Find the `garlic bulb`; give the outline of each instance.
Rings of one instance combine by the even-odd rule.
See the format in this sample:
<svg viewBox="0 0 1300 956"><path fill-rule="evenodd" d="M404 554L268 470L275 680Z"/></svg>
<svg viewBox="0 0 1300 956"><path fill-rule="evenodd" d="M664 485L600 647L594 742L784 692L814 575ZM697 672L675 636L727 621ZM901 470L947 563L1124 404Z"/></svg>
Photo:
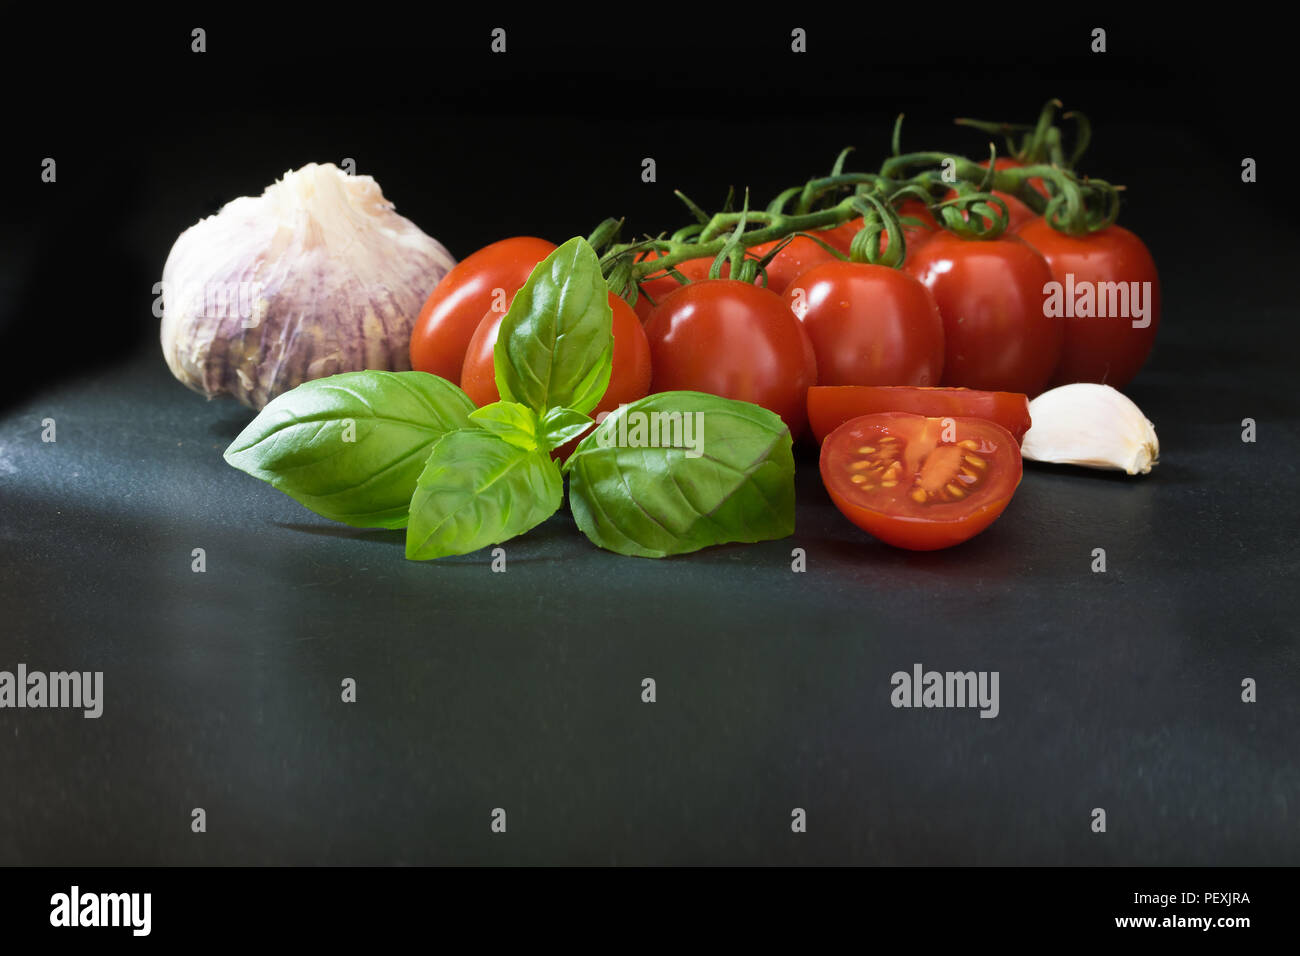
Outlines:
<svg viewBox="0 0 1300 956"><path fill-rule="evenodd" d="M1149 473L1158 459L1159 445L1153 425L1132 401L1109 385L1078 383L1059 387L1043 393L1029 403L1031 425L1021 444L1022 457L1029 460L1125 471L1129 475Z"/></svg>
<svg viewBox="0 0 1300 956"><path fill-rule="evenodd" d="M443 246L396 212L372 177L348 175L331 164L308 164L268 187L260 197L239 197L182 233L173 246L163 270L162 348L170 370L183 384L209 397L228 393L255 410L300 383L342 372L368 369L409 371L409 342L413 323L431 290L456 262Z"/></svg>

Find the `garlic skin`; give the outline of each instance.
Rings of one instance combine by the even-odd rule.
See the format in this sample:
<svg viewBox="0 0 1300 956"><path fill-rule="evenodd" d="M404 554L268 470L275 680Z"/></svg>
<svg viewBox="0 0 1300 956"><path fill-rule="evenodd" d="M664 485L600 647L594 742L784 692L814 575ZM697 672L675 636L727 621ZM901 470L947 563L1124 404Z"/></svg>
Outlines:
<svg viewBox="0 0 1300 956"><path fill-rule="evenodd" d="M1158 460L1159 444L1154 427L1133 402L1114 388L1103 384L1077 383L1058 387L1043 393L1029 403L1031 425L1021 444L1022 457L1029 460L1123 471L1130 475L1149 473Z"/></svg>
<svg viewBox="0 0 1300 956"><path fill-rule="evenodd" d="M227 393L255 410L302 382L343 372L367 369L409 371L409 342L414 321L430 292L456 262L443 246L396 212L372 177L348 175L331 164L307 164L268 187L260 197L239 197L183 232L172 247L163 271L162 349L169 368L183 384L209 397Z"/></svg>

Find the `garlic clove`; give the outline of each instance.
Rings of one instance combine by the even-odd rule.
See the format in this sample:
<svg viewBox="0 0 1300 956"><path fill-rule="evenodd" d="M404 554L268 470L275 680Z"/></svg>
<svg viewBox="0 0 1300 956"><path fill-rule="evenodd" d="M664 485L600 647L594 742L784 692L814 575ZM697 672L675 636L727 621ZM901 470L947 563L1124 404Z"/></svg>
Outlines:
<svg viewBox="0 0 1300 956"><path fill-rule="evenodd" d="M1148 473L1158 460L1159 444L1153 425L1130 399L1110 386L1090 383L1076 383L1058 387L1043 393L1029 403L1031 425L1021 444L1022 457L1028 460L1124 471L1131 475Z"/></svg>

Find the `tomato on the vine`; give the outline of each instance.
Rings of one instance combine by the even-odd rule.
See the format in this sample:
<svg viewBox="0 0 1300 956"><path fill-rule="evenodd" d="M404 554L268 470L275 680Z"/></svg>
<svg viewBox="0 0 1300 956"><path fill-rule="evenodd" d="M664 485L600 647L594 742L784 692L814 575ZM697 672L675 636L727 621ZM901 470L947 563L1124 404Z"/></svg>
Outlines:
<svg viewBox="0 0 1300 956"><path fill-rule="evenodd" d="M938 418L976 418L994 422L1007 430L1019 444L1031 425L1027 395L1020 393L982 391L963 388L926 387L828 386L817 385L808 391L809 425L819 444L833 431L846 422L864 415L888 412L903 412Z"/></svg>
<svg viewBox="0 0 1300 956"><path fill-rule="evenodd" d="M1121 389L1138 373L1152 349L1160 319L1160 283L1153 258L1141 238L1117 224L1077 238L1054 230L1042 217L1022 225L1016 234L1044 256L1056 281L1061 284L1062 305L1066 311L1062 356L1050 382L1054 385L1093 381ZM1133 296L1141 296L1141 310ZM1085 309L1084 295L1091 299Z"/></svg>
<svg viewBox="0 0 1300 956"><path fill-rule="evenodd" d="M591 415L614 411L621 404L630 403L646 396L649 392L651 377L650 349L642 324L631 307L622 299L610 292L609 299L613 314L612 320L613 348L611 377L607 390ZM462 390L480 407L500 400L495 377L494 348L505 312L491 310L484 315L469 344L459 380Z"/></svg>
<svg viewBox="0 0 1300 956"><path fill-rule="evenodd" d="M673 292L682 287L682 283L670 274L664 273L640 280L640 291L634 308L641 321L645 322L657 303ZM710 257L684 260L673 267L691 282L707 278L713 261ZM652 250L638 257L638 261L661 258L661 254L656 250ZM724 278L729 272L729 265L724 262L721 272Z"/></svg>
<svg viewBox="0 0 1300 956"><path fill-rule="evenodd" d="M926 205L918 199L908 199L899 204L897 212L900 217L910 217L920 220L920 225L903 224L903 234L907 256L941 228ZM861 216L825 232L821 237L824 241L848 255L853 237L860 231L865 223ZM882 233L881 242L882 248L886 243L886 235Z"/></svg>
<svg viewBox="0 0 1300 956"><path fill-rule="evenodd" d="M778 294L784 294L798 276L817 265L842 261L812 238L796 235L778 252L767 266L767 287ZM750 247L747 254L749 258L760 259L777 246L783 240L776 240Z"/></svg>
<svg viewBox="0 0 1300 956"><path fill-rule="evenodd" d="M991 421L963 418L934 418L901 413L863 415L840 426L821 445L820 469L825 487L837 508L854 524L886 543L911 550L934 550L962 543L987 528L1004 510L1022 479L1021 450L1011 434Z"/></svg>
<svg viewBox="0 0 1300 956"><path fill-rule="evenodd" d="M944 322L945 354L942 384L994 391L1022 392L1033 397L1046 387L1060 359L1064 333L1063 318L1045 313L1045 288L1053 280L1047 261L1024 240L1005 236L990 240L966 240L946 231L929 240L903 267L926 285L935 298Z"/></svg>
<svg viewBox="0 0 1300 956"><path fill-rule="evenodd" d="M552 242L534 237L520 236L495 242L470 255L444 276L427 299L414 325L410 345L410 360L413 369L432 373L454 382L458 380L470 339L484 316L500 297L510 298L524 285L534 268L557 248Z"/></svg>
<svg viewBox="0 0 1300 956"><path fill-rule="evenodd" d="M770 290L729 279L703 280L679 288L660 302L644 325L651 351L652 391L694 390L755 403L779 414L796 438L806 425L806 391L816 383L816 360L807 333L781 297Z"/></svg>
<svg viewBox="0 0 1300 956"><path fill-rule="evenodd" d="M1021 200L1009 193L993 190L992 195L1003 200L1007 205L1008 219L1005 232L1011 232L1038 216L1034 210ZM1011 158L997 157L994 168L998 171L1009 169L1021 168L1026 164ZM1045 197L1051 196L1040 178L1033 178L1029 180L1030 187ZM950 190L944 198L951 199L958 195L955 190ZM989 163L987 159L978 164L987 170Z"/></svg>
<svg viewBox="0 0 1300 956"><path fill-rule="evenodd" d="M925 286L917 278L887 266L838 261L821 263L797 277L785 293L785 301L807 330L816 358L818 382L823 385L938 385L944 362L944 325L936 302Z"/></svg>

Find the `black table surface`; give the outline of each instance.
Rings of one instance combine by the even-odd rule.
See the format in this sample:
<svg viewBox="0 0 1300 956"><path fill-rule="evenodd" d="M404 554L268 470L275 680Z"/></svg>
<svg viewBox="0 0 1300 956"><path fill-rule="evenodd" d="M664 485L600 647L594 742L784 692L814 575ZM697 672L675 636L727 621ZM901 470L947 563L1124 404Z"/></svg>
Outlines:
<svg viewBox="0 0 1300 956"><path fill-rule="evenodd" d="M1213 322L1212 305L1183 295L1183 327L1168 319L1153 361L1128 391L1159 428L1163 460L1147 478L1032 465L1006 514L979 538L929 555L892 550L856 530L829 503L808 448L797 457L798 523L794 537L654 562L599 551L563 512L506 548L506 572L494 572L487 552L422 564L404 560L401 534L338 527L224 463L220 453L252 415L229 401L206 402L173 381L154 348L92 376L39 391L0 418L1 669L103 671L103 717L62 710L0 710L0 863L1039 863L1240 864L1300 862L1296 608L1296 403L1287 391L1289 318L1278 310L1238 311L1234 324ZM890 705L891 674L923 668L999 672L1000 715L986 720L970 709L897 709ZM1257 421L1257 442L1241 441L1245 417ZM1106 832L1092 832L1093 808L1106 809ZM642 702L642 679L655 679L656 702ZM1244 679L1256 681L1258 702L1242 702ZM206 811L206 833L192 832L193 809ZM1105 548L1107 571L1093 572L1093 549ZM806 811L807 832L792 832L794 809ZM356 702L341 700L344 679L356 680ZM806 572L792 570L792 549L806 552ZM192 570L192 549L204 548L206 571ZM56 420L56 442L40 440L47 418ZM492 832L494 810L505 810L506 832Z"/></svg>

